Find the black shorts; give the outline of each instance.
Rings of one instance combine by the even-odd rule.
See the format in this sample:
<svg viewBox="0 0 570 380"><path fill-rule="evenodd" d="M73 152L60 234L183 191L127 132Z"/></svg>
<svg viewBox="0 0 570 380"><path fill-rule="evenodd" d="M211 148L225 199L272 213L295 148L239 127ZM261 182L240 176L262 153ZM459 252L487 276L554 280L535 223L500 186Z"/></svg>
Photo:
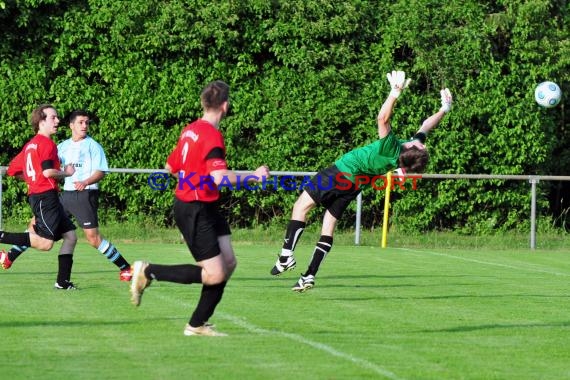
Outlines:
<svg viewBox="0 0 570 380"><path fill-rule="evenodd" d="M60 196L61 202L66 213L74 217L81 228L86 229L98 228L98 213L97 213L99 202L98 203L99 195L99 190L85 190L83 191L63 191Z"/></svg>
<svg viewBox="0 0 570 380"><path fill-rule="evenodd" d="M220 252L218 241L218 236L230 235L231 233L229 225L225 219L220 213L216 202L209 203L196 201L190 202L185 202L175 198L174 207L174 215L176 223L183 236L190 251L196 261L202 261L217 256Z"/></svg>
<svg viewBox="0 0 570 380"><path fill-rule="evenodd" d="M54 241L61 240L63 234L76 229L74 224L65 212L57 193L55 190L37 194L33 194L28 197L35 219L34 230L38 236Z"/></svg>
<svg viewBox="0 0 570 380"><path fill-rule="evenodd" d="M352 200L357 197L361 190L356 188L355 184L350 181L346 177L341 175L339 169L334 165L317 173L310 181L313 186L305 186L304 189L316 203L323 206L338 220L342 215Z"/></svg>

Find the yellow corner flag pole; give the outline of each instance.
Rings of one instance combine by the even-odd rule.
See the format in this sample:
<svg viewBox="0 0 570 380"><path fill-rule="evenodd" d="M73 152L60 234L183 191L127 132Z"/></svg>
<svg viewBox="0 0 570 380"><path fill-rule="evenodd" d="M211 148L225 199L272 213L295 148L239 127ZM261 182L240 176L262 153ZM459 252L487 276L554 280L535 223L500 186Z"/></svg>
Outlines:
<svg viewBox="0 0 570 380"><path fill-rule="evenodd" d="M385 200L384 209L384 216L383 221L382 236L381 247L386 249L387 245L388 224L389 220L390 198L390 194L392 186L392 173L391 171L387 173L386 178Z"/></svg>

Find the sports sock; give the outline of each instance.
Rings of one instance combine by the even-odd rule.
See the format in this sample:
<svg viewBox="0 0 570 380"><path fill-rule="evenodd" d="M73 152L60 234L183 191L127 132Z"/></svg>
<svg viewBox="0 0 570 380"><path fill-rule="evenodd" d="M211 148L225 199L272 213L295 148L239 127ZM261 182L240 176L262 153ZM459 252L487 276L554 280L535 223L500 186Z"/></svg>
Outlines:
<svg viewBox="0 0 570 380"><path fill-rule="evenodd" d="M209 319L213 314L217 305L221 300L227 281L222 282L222 283L214 285L203 285L201 295L197 306L192 316L189 321L190 326L195 327L199 327L209 320Z"/></svg>
<svg viewBox="0 0 570 380"><path fill-rule="evenodd" d="M73 254L59 254L58 257L58 262L59 266L58 270L57 279L58 284L63 285L65 282L70 281L71 274L73 262Z"/></svg>
<svg viewBox="0 0 570 380"><path fill-rule="evenodd" d="M124 258L113 244L108 241L103 239L101 243L97 249L111 262L121 269L121 270L126 269L130 267L129 263Z"/></svg>
<svg viewBox="0 0 570 380"><path fill-rule="evenodd" d="M31 245L30 240L30 236L29 232L17 233L12 233L8 232L0 231L0 243L11 244L21 246L25 246L29 247Z"/></svg>
<svg viewBox="0 0 570 380"><path fill-rule="evenodd" d="M9 251L8 252L8 256L9 260L13 262L24 252L30 247L26 246L23 246L13 245Z"/></svg>
<svg viewBox="0 0 570 380"><path fill-rule="evenodd" d="M333 237L331 236L322 235L316 245L313 253L312 258L307 271L304 275L316 275L317 272L321 263L330 251L332 247L333 241Z"/></svg>
<svg viewBox="0 0 570 380"><path fill-rule="evenodd" d="M165 281L183 284L202 283L202 268L196 265L191 264L169 265L149 264L145 271L145 275L149 278L159 281Z"/></svg>
<svg viewBox="0 0 570 380"><path fill-rule="evenodd" d="M281 256L291 256L295 249L297 243L304 230L306 223L301 221L294 220L290 220L287 228L282 249Z"/></svg>

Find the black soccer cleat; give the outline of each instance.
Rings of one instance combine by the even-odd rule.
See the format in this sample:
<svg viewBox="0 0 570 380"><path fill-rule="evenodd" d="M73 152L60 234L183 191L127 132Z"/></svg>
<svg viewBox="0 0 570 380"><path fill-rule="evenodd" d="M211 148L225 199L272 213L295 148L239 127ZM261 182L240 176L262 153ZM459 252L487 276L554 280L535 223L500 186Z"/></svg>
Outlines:
<svg viewBox="0 0 570 380"><path fill-rule="evenodd" d="M271 275L279 275L286 271L288 271L294 269L296 265L296 263L295 259L293 255L289 256L279 256L274 267L270 270Z"/></svg>

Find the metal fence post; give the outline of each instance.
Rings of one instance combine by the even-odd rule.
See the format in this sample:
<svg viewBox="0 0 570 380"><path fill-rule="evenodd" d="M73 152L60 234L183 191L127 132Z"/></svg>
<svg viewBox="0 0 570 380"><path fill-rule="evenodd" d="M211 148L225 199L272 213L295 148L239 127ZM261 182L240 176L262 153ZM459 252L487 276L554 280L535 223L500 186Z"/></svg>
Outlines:
<svg viewBox="0 0 570 380"><path fill-rule="evenodd" d="M531 184L531 218L530 222L531 226L530 237L530 249L533 250L536 248L536 185L540 180L532 177L529 181Z"/></svg>
<svg viewBox="0 0 570 380"><path fill-rule="evenodd" d="M361 222L362 206L362 193L360 192L357 197L356 219L355 228L355 245L359 245L360 243Z"/></svg>

